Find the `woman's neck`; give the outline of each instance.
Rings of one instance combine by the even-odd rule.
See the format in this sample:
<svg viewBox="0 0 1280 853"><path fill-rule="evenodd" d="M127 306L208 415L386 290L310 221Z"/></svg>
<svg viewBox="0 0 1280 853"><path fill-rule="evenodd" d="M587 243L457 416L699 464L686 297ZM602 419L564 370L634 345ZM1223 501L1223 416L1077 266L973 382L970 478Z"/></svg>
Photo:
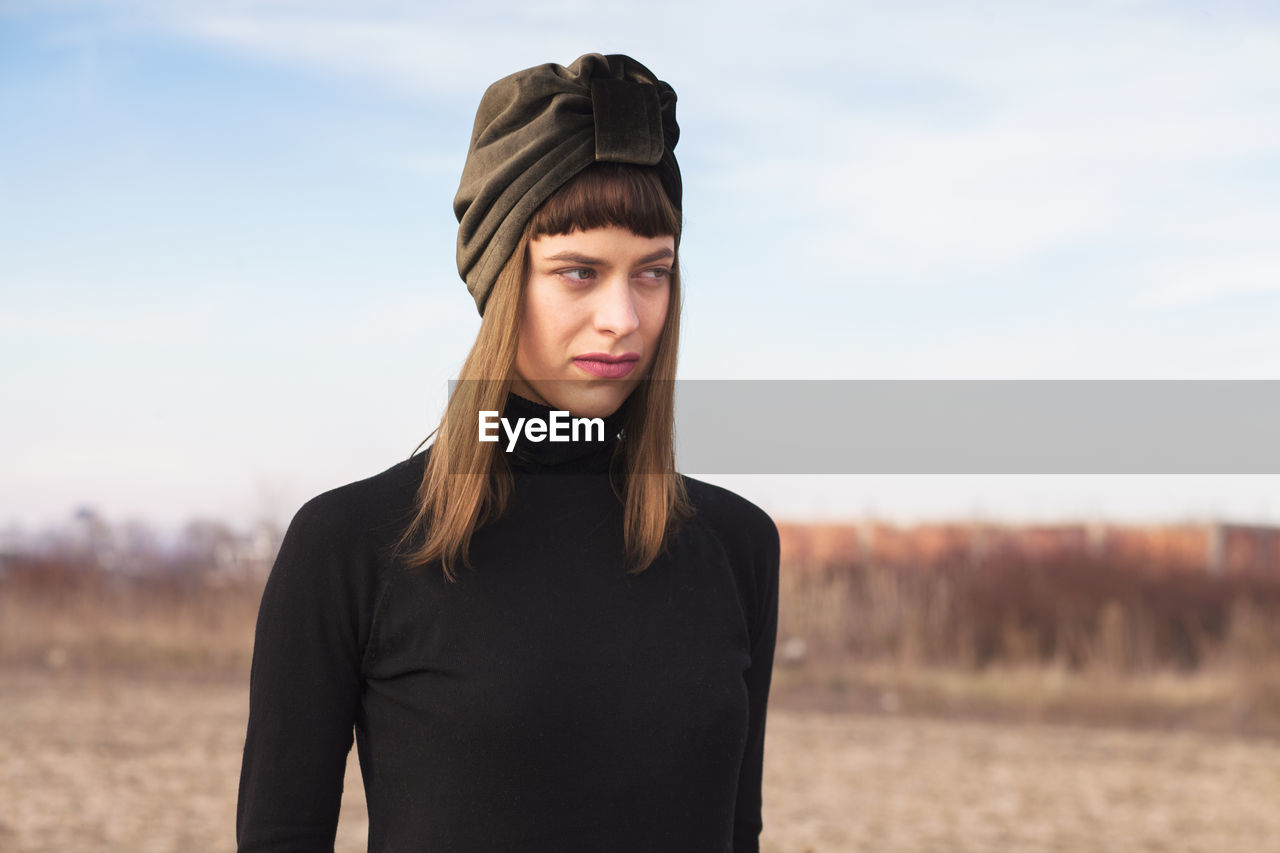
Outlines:
<svg viewBox="0 0 1280 853"><path fill-rule="evenodd" d="M512 391L500 416L490 416L482 425L482 433L499 444L499 449L514 469L558 473L602 473L607 471L622 428L625 406L605 418L582 418L526 398Z"/></svg>

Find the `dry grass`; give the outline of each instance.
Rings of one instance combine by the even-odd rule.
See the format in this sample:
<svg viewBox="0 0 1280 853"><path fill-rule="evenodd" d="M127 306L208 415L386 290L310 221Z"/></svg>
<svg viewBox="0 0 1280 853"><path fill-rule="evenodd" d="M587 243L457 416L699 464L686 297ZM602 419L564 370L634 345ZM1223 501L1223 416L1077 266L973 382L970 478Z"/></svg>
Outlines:
<svg viewBox="0 0 1280 853"><path fill-rule="evenodd" d="M934 565L867 565L851 559L801 564L784 569L780 593L778 689L805 695L809 704L861 709L889 706L918 712L1261 732L1280 732L1280 576L1209 577L1201 574L1162 572L1159 567L1140 563L1105 563L1074 555L1032 561L998 559L979 564L953 562Z"/></svg>
<svg viewBox="0 0 1280 853"><path fill-rule="evenodd" d="M195 578L138 578L35 564L8 575L0 585L0 665L108 673L198 673L203 677L246 678L252 654L254 624L263 586L250 582L212 586L197 583Z"/></svg>
<svg viewBox="0 0 1280 853"><path fill-rule="evenodd" d="M960 560L931 565L868 564L849 559L818 565L800 563L783 569L779 621L789 635L806 637L811 651L870 660L891 660L904 665L938 665L972 669L993 665L1061 665L1075 671L1145 672L1166 667L1189 671L1203 665L1280 656L1280 575L1213 577L1198 573L1162 571L1160 565L1098 561L1073 554L1031 561L1003 558L977 563Z"/></svg>
<svg viewBox="0 0 1280 853"><path fill-rule="evenodd" d="M1098 564L1075 556L1058 560L917 566L867 565L837 557L822 563L802 559L783 567L775 692L812 707L1170 727L1179 726L1248 733L1280 732L1280 577L1213 578L1186 573L1168 574L1144 565ZM0 580L0 667L91 673L197 677L241 681L247 679L261 581L202 585L196 575L136 578L61 564L29 564Z"/></svg>
<svg viewBox="0 0 1280 853"><path fill-rule="evenodd" d="M1090 850L1233 851L1278 849L1280 783L1280 600L1273 580L1169 579L1146 569L1050 564L973 567L868 566L838 560L783 568L777 669L766 748L764 853L843 851ZM70 850L189 851L233 848L236 789L247 714L247 678L260 582L204 587L189 577L143 580L46 565L8 573L0 588L0 850L30 853ZM367 827L358 765L351 757L337 851L363 850Z"/></svg>
<svg viewBox="0 0 1280 853"><path fill-rule="evenodd" d="M772 706L765 756L763 852L767 853L977 851L1202 851L1216 853L1274 850L1280 834L1280 743L1268 739L1040 724L1015 725L882 714L829 714ZM238 683L10 670L0 670L6 712L0 716L0 849L16 853L233 850L235 804L247 709L247 689ZM350 757L336 849L340 853L365 850L367 821L357 761Z"/></svg>

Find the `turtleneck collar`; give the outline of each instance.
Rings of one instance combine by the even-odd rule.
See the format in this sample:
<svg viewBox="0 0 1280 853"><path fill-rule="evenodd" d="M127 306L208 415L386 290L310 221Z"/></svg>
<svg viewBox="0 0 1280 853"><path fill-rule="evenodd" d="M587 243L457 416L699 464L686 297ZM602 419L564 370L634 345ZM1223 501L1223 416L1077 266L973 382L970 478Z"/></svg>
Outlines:
<svg viewBox="0 0 1280 853"><path fill-rule="evenodd" d="M616 412L604 419L604 441L587 440L581 437L576 441L550 441L548 437L536 442L529 439L522 428L513 451L506 453L506 438L503 434L500 450L514 469L526 471L543 471L553 473L602 473L608 471L612 454L618 442L623 423L626 402ZM501 416L513 425L521 418L533 418L549 423L553 408L530 400L510 391Z"/></svg>

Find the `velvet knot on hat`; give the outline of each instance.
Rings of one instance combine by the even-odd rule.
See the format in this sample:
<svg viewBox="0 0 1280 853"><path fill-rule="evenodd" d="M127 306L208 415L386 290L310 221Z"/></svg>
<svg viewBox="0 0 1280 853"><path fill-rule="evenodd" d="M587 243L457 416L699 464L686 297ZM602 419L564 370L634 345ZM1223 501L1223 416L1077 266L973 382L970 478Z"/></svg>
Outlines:
<svg viewBox="0 0 1280 853"><path fill-rule="evenodd" d="M665 191L677 211L681 206L682 185L678 165L673 152L680 132L675 117L676 92L644 66L626 55L585 54L568 66L549 63L516 72L489 85L480 102L453 210L458 220L457 266L481 313L498 274L511 255L532 215L557 189L595 161L604 161L656 166Z"/></svg>

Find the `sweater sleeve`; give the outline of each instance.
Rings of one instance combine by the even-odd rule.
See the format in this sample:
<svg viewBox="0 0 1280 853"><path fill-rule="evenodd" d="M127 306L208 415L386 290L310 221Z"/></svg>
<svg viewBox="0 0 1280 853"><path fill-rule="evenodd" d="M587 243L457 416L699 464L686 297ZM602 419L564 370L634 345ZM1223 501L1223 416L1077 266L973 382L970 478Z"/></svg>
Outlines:
<svg viewBox="0 0 1280 853"><path fill-rule="evenodd" d="M765 726L777 632L780 547L778 530L774 522L761 512L764 519L762 535L755 545L754 563L758 604L752 634L751 664L744 675L748 692L750 713L747 742L740 772L735 812L733 848L734 853L759 853L759 835L762 830L762 779Z"/></svg>
<svg viewBox="0 0 1280 853"><path fill-rule="evenodd" d="M353 728L361 697L361 649L367 626L364 617L372 595L367 562L352 558L349 536L342 535L350 523L341 503L330 492L306 503L291 521L267 580L258 613L250 677L249 713L238 795L236 834L239 853L278 851L333 851L347 757L353 741Z"/></svg>

